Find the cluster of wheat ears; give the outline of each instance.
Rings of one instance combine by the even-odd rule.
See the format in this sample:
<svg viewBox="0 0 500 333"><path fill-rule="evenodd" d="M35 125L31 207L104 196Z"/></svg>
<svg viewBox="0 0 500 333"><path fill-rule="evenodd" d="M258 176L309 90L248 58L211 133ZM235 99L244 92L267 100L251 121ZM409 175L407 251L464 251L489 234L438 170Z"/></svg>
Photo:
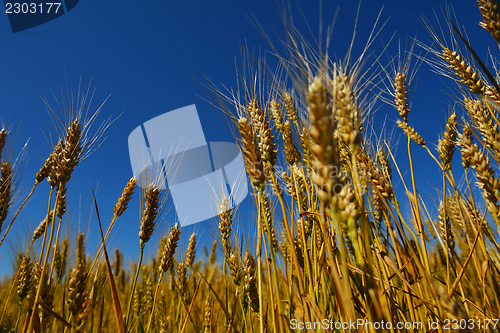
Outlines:
<svg viewBox="0 0 500 333"><path fill-rule="evenodd" d="M428 52L424 60L457 83L458 98L434 151L408 122L410 116L409 88L413 75L410 65L414 52L391 66L379 68L370 78L362 68L367 63L362 56L353 62L350 56L334 63L326 54L308 48L299 33L292 34L288 46L290 58L280 58L289 81L271 78L271 89L262 89L256 77L241 79L244 95L219 93L221 108L231 114L256 205L251 224L255 237L241 238L235 225L235 211L230 198L221 197L217 220L218 235L210 250L196 251L196 234L191 236L185 253L178 248L181 226L172 222L170 233L161 239L157 256L143 260L143 253L160 221L166 196L153 181L146 189L136 188L136 179L130 179L114 208L114 216L105 233L100 222L98 202L94 199L100 230L101 244L92 257L86 253L84 234L78 233L74 242L61 232L62 219L66 212L66 189L75 168L92 151L109 122L100 126L94 135L89 134L96 115L87 118L84 108L68 109L60 120L59 140L37 174L31 191L16 212L12 204L15 190L16 165L4 150L10 133L5 129L0 130L0 229L4 231L0 247L23 207L42 181L49 182L48 209L24 251L16 254L15 273L0 283L0 332L285 332L297 328L314 331L405 332L460 330L474 332L492 331L500 314L500 248L498 242L500 198L498 172L500 145L500 90L496 75L491 74L453 23L449 23L451 42L428 27L435 42L429 46L421 44ZM407 145L406 159L397 162L390 144L367 134L373 89L368 86L382 73L386 81L381 99L390 103L399 113L397 124ZM110 253L105 243L115 223L125 212L132 195L140 191L142 217L139 226L140 260L124 270L123 255L118 248ZM411 149L420 149L431 156L443 174L438 205L428 205L417 191ZM484 20L480 23L500 45L500 8L496 0L477 1ZM464 169L451 170L456 149ZM401 213L400 200L411 207L410 213ZM416 326L396 327L396 323L424 323ZM343 325L343 323L365 321L364 325ZM399 166L410 167L405 178ZM463 179L460 185L454 179L458 172ZM395 178L402 187L395 191Z"/></svg>

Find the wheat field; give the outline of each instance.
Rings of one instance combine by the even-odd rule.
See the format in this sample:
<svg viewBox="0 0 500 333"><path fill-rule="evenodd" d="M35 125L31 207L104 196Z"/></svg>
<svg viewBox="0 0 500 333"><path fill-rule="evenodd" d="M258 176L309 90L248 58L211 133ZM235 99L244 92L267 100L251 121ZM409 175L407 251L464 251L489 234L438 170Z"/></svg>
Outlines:
<svg viewBox="0 0 500 333"><path fill-rule="evenodd" d="M197 234L193 232L185 249L178 244L183 229L174 221L161 239L156 256L144 256L145 249L156 246L150 240L164 211L166 195L153 180L145 190L136 185L136 179L124 180L124 189L116 204L112 221L100 221L99 204L95 197L93 205L99 220L101 248L90 256L82 233L72 240L60 230L66 211L66 191L73 172L85 172L78 164L93 151L110 123L98 124L95 132L91 127L100 108L90 118L80 109L64 110L52 152L36 174L30 193L14 206L13 189L19 170L9 154L2 154L12 134L5 128L0 131L0 246L6 246L10 229L34 192L47 197L47 210L22 252L14 253L16 270L0 283L0 332L358 332L495 332L500 330L500 215L500 181L498 177L500 157L500 95L499 72L484 59L478 58L465 35L448 15L442 22L445 29L433 27L427 20L423 20L435 43L427 44L418 41L384 66L379 59L365 60L376 34L369 39L361 56L354 58L350 53L335 62L328 54L307 43L298 32L291 31L287 54L279 57L279 70L269 75L263 71L242 73L238 91L224 91L208 83L220 109L227 115L244 158L254 210L246 223L255 228L255 237L241 238L234 219L237 209L226 196L220 198L212 248L197 246ZM424 62L455 84L455 105L449 113L443 130L433 138L423 138L412 125L411 88L418 64ZM140 196L142 218L137 223L140 260L125 268L123 250L107 247L109 235L127 209L132 196ZM413 170L423 167L411 156L417 149L428 154L439 168L442 183L434 202L422 197L418 188L424 185ZM381 133L370 133L370 120L376 99L398 118L393 130L400 135L398 160L392 143ZM483 20L479 23L500 46L500 8L497 0L477 0ZM41 193L38 187L44 181L50 185L49 193ZM425 56L418 55L414 48L425 49ZM437 140L437 146L427 145L425 140ZM410 206L410 214L402 210L402 205Z"/></svg>

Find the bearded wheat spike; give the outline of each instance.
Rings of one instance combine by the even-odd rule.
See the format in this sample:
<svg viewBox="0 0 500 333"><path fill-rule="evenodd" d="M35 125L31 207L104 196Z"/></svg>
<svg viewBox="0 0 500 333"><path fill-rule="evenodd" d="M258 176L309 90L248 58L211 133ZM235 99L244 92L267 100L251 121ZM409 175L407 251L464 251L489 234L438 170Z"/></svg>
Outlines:
<svg viewBox="0 0 500 333"><path fill-rule="evenodd" d="M485 94L485 85L478 72L463 60L461 56L458 52L452 50L444 46L442 51L441 56L448 64L448 68L453 71L458 78L460 82L466 86L469 90L471 92L475 94Z"/></svg>
<svg viewBox="0 0 500 333"><path fill-rule="evenodd" d="M42 269L38 263L37 263L34 270L37 283L37 288L40 287L40 298L41 302L45 304L49 309L52 309L53 303L54 298L53 293L54 292L52 283L48 281L48 274L42 275ZM40 316L42 319L48 317L48 311L39 304L38 308L40 312Z"/></svg>
<svg viewBox="0 0 500 333"><path fill-rule="evenodd" d="M333 194L334 187L341 182L339 177L340 169L337 142L333 135L336 126L332 118L332 110L329 106L330 101L329 95L322 79L316 76L309 86L307 97L309 108L309 116L311 125L310 132L311 139L313 143L311 146L311 151L314 155L315 159L312 163L313 174L311 175L311 179L318 189L318 195L324 202L328 202Z"/></svg>
<svg viewBox="0 0 500 333"><path fill-rule="evenodd" d="M33 275L33 267L30 255L23 256L23 258L19 267L18 282L18 287L17 291L20 305L27 296L31 288L33 280L32 281Z"/></svg>
<svg viewBox="0 0 500 333"><path fill-rule="evenodd" d="M384 150L383 150L381 146L377 152L377 159L383 174L386 179L389 183L392 179L392 169L391 169L389 161L386 154Z"/></svg>
<svg viewBox="0 0 500 333"><path fill-rule="evenodd" d="M500 184L499 180L495 176L494 171L490 164L488 156L464 134L459 134L459 144L461 147L462 159L472 166L476 171L478 182L477 181L478 186L482 191L483 196L485 199L488 211L496 218L498 215L498 203Z"/></svg>
<svg viewBox="0 0 500 333"><path fill-rule="evenodd" d="M278 250L278 245L274 228L273 218L272 213L267 195L263 194L262 197L262 203L264 222L264 230L268 237L269 243L272 249L277 252Z"/></svg>
<svg viewBox="0 0 500 333"><path fill-rule="evenodd" d="M68 240L64 239L60 245L57 243L54 247L54 265L56 274L57 282L60 284L66 272L67 259L68 255Z"/></svg>
<svg viewBox="0 0 500 333"><path fill-rule="evenodd" d="M471 151L469 147L472 147L473 143L472 141L472 137L473 133L468 123L465 123L463 129L462 134L459 133L458 136L459 140L458 141L458 145L461 146L462 164L465 169L468 170L470 166L471 162L470 160L471 156Z"/></svg>
<svg viewBox="0 0 500 333"><path fill-rule="evenodd" d="M276 144L271 128L270 123L265 114L256 101L251 101L247 107L248 113L251 117L251 120L255 130L257 140L261 158L264 163L273 166L276 164L277 153Z"/></svg>
<svg viewBox="0 0 500 333"><path fill-rule="evenodd" d="M212 265L216 262L217 258L216 252L217 248L217 242L216 238L212 244L212 245L208 261L210 265Z"/></svg>
<svg viewBox="0 0 500 333"><path fill-rule="evenodd" d="M263 190L266 183L266 174L265 176L263 165L259 151L256 144L254 132L247 118L241 117L238 122L238 127L241 137L241 143L244 159L247 174L248 174L253 185L259 190Z"/></svg>
<svg viewBox="0 0 500 333"><path fill-rule="evenodd" d="M447 209L445 213L445 206L442 200L440 203L438 210L438 218L440 222L440 229L441 235L446 243L449 250L453 253L455 250L455 242Z"/></svg>
<svg viewBox="0 0 500 333"><path fill-rule="evenodd" d="M155 228L156 219L158 215L159 206L160 202L160 192L159 188L155 184L150 188L145 190L144 207L140 228L139 235L141 248L148 242L152 235Z"/></svg>
<svg viewBox="0 0 500 333"><path fill-rule="evenodd" d="M143 297L142 286L138 286L135 291L134 294L134 314L137 318L141 318L142 317L143 307Z"/></svg>
<svg viewBox="0 0 500 333"><path fill-rule="evenodd" d="M41 237L45 231L45 230L47 226L52 220L53 214L54 214L54 210L52 210L40 223L39 225L35 230L33 234L32 241L34 241Z"/></svg>
<svg viewBox="0 0 500 333"><path fill-rule="evenodd" d="M457 137L457 132L456 128L457 124L457 117L455 112L449 118L446 127L443 138L438 140L438 150L442 165L443 171L449 171L451 168L451 163L455 149L455 141Z"/></svg>
<svg viewBox="0 0 500 333"><path fill-rule="evenodd" d="M361 121L357 105L355 94L349 77L344 72L340 71L334 79L334 86L335 110L338 122L339 133L343 141L354 151L356 151L361 143Z"/></svg>
<svg viewBox="0 0 500 333"><path fill-rule="evenodd" d="M86 263L85 241L85 239L84 234L80 232L77 236L76 243L76 262L79 266L81 264L85 265Z"/></svg>
<svg viewBox="0 0 500 333"><path fill-rule="evenodd" d="M125 211L127 209L128 203L131 199L136 185L136 178L132 177L127 184L124 189L122 193L122 195L118 200L114 208L114 217L116 218L121 216Z"/></svg>
<svg viewBox="0 0 500 333"><path fill-rule="evenodd" d="M361 148L357 155L357 159L359 166L360 173L372 186L372 187L377 189L384 198L388 199L392 198L394 190L390 181L387 181L383 173L369 156L364 148Z"/></svg>
<svg viewBox="0 0 500 333"><path fill-rule="evenodd" d="M498 132L498 127L491 117L489 112L487 108L483 102L479 100L472 100L467 98L464 100L466 109L470 117L474 123L476 127L480 133L487 147L494 149L496 153L500 153L500 136Z"/></svg>
<svg viewBox="0 0 500 333"><path fill-rule="evenodd" d="M231 251L231 232L233 220L232 208L229 199L224 196L221 201L219 208L219 223L218 227L221 234L221 240L224 252L224 256L227 258Z"/></svg>
<svg viewBox="0 0 500 333"><path fill-rule="evenodd" d="M164 274L169 270L172 265L174 258L175 251L180 237L180 231L179 224L177 223L171 227L171 232L170 230L169 236L163 249L163 253L160 262L159 267L160 275Z"/></svg>
<svg viewBox="0 0 500 333"><path fill-rule="evenodd" d="M184 262L180 262L177 267L177 280L176 282L179 293L182 299L186 297L187 289L187 278L186 273L187 273L185 264Z"/></svg>
<svg viewBox="0 0 500 333"><path fill-rule="evenodd" d="M394 84L395 92L395 101L397 110L401 118L407 123L407 118L410 111L410 108L408 104L407 98L408 90L407 91L406 76L404 72L398 72L395 78Z"/></svg>
<svg viewBox="0 0 500 333"><path fill-rule="evenodd" d="M188 248L186 254L186 266L188 269L192 268L194 262L196 251L196 234L194 233L190 236Z"/></svg>
<svg viewBox="0 0 500 333"><path fill-rule="evenodd" d="M237 254L233 252L228 256L227 261L227 262L230 274L235 285L235 286L239 286L239 285L241 281L241 269Z"/></svg>
<svg viewBox="0 0 500 333"><path fill-rule="evenodd" d="M303 154L303 161L306 166L309 170L312 157L310 149L311 142L310 141L310 137L309 130L304 126L300 134L300 143L302 148Z"/></svg>
<svg viewBox="0 0 500 333"><path fill-rule="evenodd" d="M271 114L272 114L276 129L277 129L281 132L283 129L283 119L282 112L279 105L276 101L277 100L273 100L270 102Z"/></svg>
<svg viewBox="0 0 500 333"><path fill-rule="evenodd" d="M259 311L259 299L258 295L257 282L255 274L255 265L254 258L251 253L247 250L244 260L243 278L244 278L243 286L244 294L248 297L251 309L256 313L260 312Z"/></svg>
<svg viewBox="0 0 500 333"><path fill-rule="evenodd" d="M49 177L49 183L54 187L68 182L74 169L80 161L82 149L82 128L77 118L69 126L63 146L63 148L57 157L54 165L53 165L51 174Z"/></svg>
<svg viewBox="0 0 500 333"><path fill-rule="evenodd" d="M500 43L500 14L499 3L495 0L478 0L478 4L483 18L483 22L480 22L480 26L489 31L497 43Z"/></svg>
<svg viewBox="0 0 500 333"><path fill-rule="evenodd" d="M287 111L288 117L291 122L294 122L298 120L298 116L297 111L294 106L294 102L292 96L288 93L284 93L284 95L283 97Z"/></svg>
<svg viewBox="0 0 500 333"><path fill-rule="evenodd" d="M212 308L212 302L210 296L211 295L207 295L205 302L204 309L203 329L203 333L210 333L211 331Z"/></svg>
<svg viewBox="0 0 500 333"><path fill-rule="evenodd" d="M37 173L35 177L35 183L36 185L40 183L48 177L51 173L56 164L56 160L63 148L63 141L64 140L60 139L57 144L54 148L52 152L41 167ZM50 180L49 183L56 183L52 180Z"/></svg>
<svg viewBox="0 0 500 333"><path fill-rule="evenodd" d="M58 197L57 205L55 209L55 210L57 217L62 218L66 211L66 185L65 183L61 183L58 188Z"/></svg>
<svg viewBox="0 0 500 333"><path fill-rule="evenodd" d="M122 264L122 260L123 258L121 253L119 249L117 247L115 250L115 254L113 264L113 268L114 276L117 277L121 274Z"/></svg>
<svg viewBox="0 0 500 333"><path fill-rule="evenodd" d="M301 157L299 152L294 142L291 127L290 121L286 121L283 127L283 131L282 131L284 143L284 146L285 158L290 165L293 165L301 160Z"/></svg>
<svg viewBox="0 0 500 333"><path fill-rule="evenodd" d="M383 200L379 194L373 188L372 193L373 211L373 215L378 224L379 224L383 221L384 215L385 207L382 201Z"/></svg>
<svg viewBox="0 0 500 333"><path fill-rule="evenodd" d="M397 122L398 127L400 127L412 141L422 146L425 146L425 142L421 136L416 132L414 128L410 126L406 123L399 120Z"/></svg>

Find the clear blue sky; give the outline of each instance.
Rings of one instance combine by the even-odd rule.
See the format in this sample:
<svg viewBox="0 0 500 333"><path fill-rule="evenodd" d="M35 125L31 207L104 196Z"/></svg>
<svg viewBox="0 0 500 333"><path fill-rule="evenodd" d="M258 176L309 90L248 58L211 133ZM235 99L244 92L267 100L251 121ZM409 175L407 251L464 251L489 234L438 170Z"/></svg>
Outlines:
<svg viewBox="0 0 500 333"><path fill-rule="evenodd" d="M28 138L28 160L19 181L21 187L14 208L18 206L33 184L34 175L51 150L44 136L50 132L55 133L46 110L37 93L47 96L51 105L55 105L51 90L59 96L60 87L65 85L65 74L69 85L77 90L80 77L85 88L91 80L97 88L92 105L94 109L110 94L98 120L122 114L105 133L106 139L99 149L77 167L69 185L68 208L73 240L76 230L88 231L88 249L92 252L100 241L95 213L90 214L92 206L91 189L95 189L104 226L112 217L114 204L132 173L126 140L133 129L157 115L191 104L197 105L207 141L231 141L231 137L214 108L200 97L206 93L192 75L202 80L202 73L219 86L234 86L236 82L232 61L240 52L240 43L244 41L251 47L269 49L266 41L248 19L253 13L273 37L272 26L282 39L284 32L276 4L272 1L150 1L146 2L81 0L75 8L63 16L40 26L13 34L6 14L0 12L0 120L11 129L11 144L15 157ZM384 4L381 20L390 19L371 50L377 55L393 34L404 42L409 35L429 43L430 38L418 18L421 12L432 19L434 8L437 12L446 2L442 0L426 1L372 0L361 3L357 47L362 47L379 11ZM451 99L444 91L443 79L432 73L425 63L419 70L416 92L412 93L413 107L409 117L410 122L432 146L442 132ZM8 243L0 247L0 276L10 271L11 246L15 248L29 237L45 213L48 184L38 187L33 198L22 212L8 238ZM331 51L343 57L351 38L358 1L324 1L323 22L330 22L339 4L340 14L334 28ZM109 247L120 246L129 258L136 259L138 254L139 197L137 193L121 220ZM490 35L477 24L481 18L475 1L452 1L459 21L464 25L479 54L486 58L486 45L492 45ZM432 160L415 146L414 151L417 161L417 178L423 191L436 194L431 186L440 186L440 176L433 177L428 173L437 171ZM203 243L212 244L209 228L215 225L213 220L184 228L182 247L187 246L186 238L195 230L201 235ZM319 5L311 6L309 1L297 1L314 34L318 32ZM393 126L398 114L389 106L383 106L375 115L374 126L379 126L387 116L389 128ZM168 216L148 245L149 252L156 253L158 241L172 221ZM295 23L308 35L301 13L293 1ZM396 54L398 44L394 41L388 51L391 56Z"/></svg>

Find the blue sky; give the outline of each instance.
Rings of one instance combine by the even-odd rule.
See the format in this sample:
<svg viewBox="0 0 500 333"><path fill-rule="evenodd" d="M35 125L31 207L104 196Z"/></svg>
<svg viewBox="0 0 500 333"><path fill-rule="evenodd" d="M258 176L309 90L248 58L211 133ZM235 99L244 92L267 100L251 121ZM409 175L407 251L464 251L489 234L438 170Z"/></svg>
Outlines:
<svg viewBox="0 0 500 333"><path fill-rule="evenodd" d="M233 60L241 54L241 43L246 42L250 48L269 50L268 44L248 18L254 14L273 38L285 36L278 9L274 1L218 1L214 2L152 1L147 2L82 0L72 11L50 22L22 32L12 33L6 13L0 13L0 119L11 131L9 146L15 157L28 139L26 166L20 178L15 209L30 190L36 172L51 151L45 135L56 132L39 94L45 95L51 105L55 106L52 90L59 98L66 81L76 92L81 77L82 86L86 88L91 80L96 90L91 110L95 109L110 95L97 121L121 115L105 133L106 139L98 149L78 166L69 185L68 214L73 238L77 229L87 232L89 253L100 242L95 214L92 210L91 190L95 189L104 226L111 219L114 205L124 186L132 175L127 144L128 135L137 126L158 115L191 104L196 104L207 141L232 141L231 136L215 109L205 100L206 94L195 78L203 81L203 74L219 86L235 86L236 82ZM421 12L433 20L433 7L438 13L445 2L441 0L427 1L374 0L362 2L358 27L357 50L362 47L382 5L381 21L389 20L371 50L377 55L395 32L397 36L388 49L388 54L394 56L397 51L397 38L404 42L409 35L429 43L430 38L419 19ZM417 75L417 88L412 90L413 107L409 117L410 122L432 146L443 129L452 99L445 91L445 83L453 87L450 81L431 73L429 66L423 63ZM9 272L11 251L27 239L44 215L49 187L44 184L37 189L33 198L24 209L0 251L0 274ZM333 33L331 51L340 57L344 55L351 38L358 1L325 1L323 8L323 22L331 22L336 9L341 8ZM130 259L137 259L139 246L137 235L140 216L139 199L138 193L119 222L109 247L119 246ZM459 23L464 25L480 56L486 57L487 45L495 47L488 33L477 25L481 18L475 1L453 1ZM415 147L413 151L417 162L416 171L422 192L437 194L432 186L440 186L440 176L432 161L424 151ZM310 36L297 3L316 37L318 32L319 5L297 0L292 6L296 24L306 36ZM186 246L186 240L194 230L202 236L202 243L211 244L210 229L215 222L210 221L184 228L182 248ZM386 118L390 129L398 116L394 109L386 105L376 111L373 122L377 128ZM172 221L172 213L165 218L148 247L150 253L156 253L158 241ZM383 56L382 61L386 62L389 56Z"/></svg>

